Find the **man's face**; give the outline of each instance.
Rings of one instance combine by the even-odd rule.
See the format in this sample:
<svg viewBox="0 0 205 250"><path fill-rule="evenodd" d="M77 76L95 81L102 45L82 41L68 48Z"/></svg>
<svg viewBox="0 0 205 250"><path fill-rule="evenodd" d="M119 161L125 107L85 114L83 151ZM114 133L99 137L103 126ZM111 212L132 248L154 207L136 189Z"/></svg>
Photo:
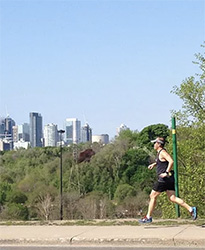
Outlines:
<svg viewBox="0 0 205 250"><path fill-rule="evenodd" d="M157 142L155 142L154 145L154 149L157 150L160 146L161 145Z"/></svg>

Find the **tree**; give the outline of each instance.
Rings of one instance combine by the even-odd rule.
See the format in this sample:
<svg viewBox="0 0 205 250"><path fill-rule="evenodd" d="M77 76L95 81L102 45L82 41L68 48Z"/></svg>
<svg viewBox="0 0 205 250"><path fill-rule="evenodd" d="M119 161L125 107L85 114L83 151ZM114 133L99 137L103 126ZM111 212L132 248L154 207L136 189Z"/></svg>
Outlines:
<svg viewBox="0 0 205 250"><path fill-rule="evenodd" d="M190 124L190 123L197 122L204 123L205 121L205 51L203 54L199 53L195 54L197 62L193 62L198 65L202 72L201 74L197 74L198 80L193 76L191 76L185 79L179 87L178 86L174 86L172 93L176 94L177 95L182 99L183 103L182 107L182 111L175 112L175 115L177 115L179 121L183 123L184 125L184 120ZM205 46L203 45L202 46L203 49Z"/></svg>
<svg viewBox="0 0 205 250"><path fill-rule="evenodd" d="M35 205L36 207L39 211L42 216L45 220L49 220L50 218L50 217L52 210L53 205L52 202L53 200L50 194L48 193L44 194L39 194L39 195L37 199L36 205Z"/></svg>
<svg viewBox="0 0 205 250"><path fill-rule="evenodd" d="M79 202L78 210L83 218L84 219L102 219L106 217L107 207L109 202L108 201L107 195L102 193L103 192L94 191L83 197Z"/></svg>
<svg viewBox="0 0 205 250"><path fill-rule="evenodd" d="M53 209L54 209L55 198L57 197L57 190L52 186L47 186L43 183L38 183L38 185L35 191L34 190L30 196L30 202L37 212L40 218L42 218L46 220L49 220Z"/></svg>
<svg viewBox="0 0 205 250"><path fill-rule="evenodd" d="M136 195L136 192L132 186L128 184L120 184L122 185L118 185L118 186L115 193L114 197L117 202L120 203L123 201L124 201L125 198L132 197Z"/></svg>
<svg viewBox="0 0 205 250"><path fill-rule="evenodd" d="M64 211L65 215L64 215L66 219L71 219L71 220L79 218L78 205L79 207L79 201L81 197L79 193L77 192L68 192L70 193L66 193L63 198L64 202Z"/></svg>
<svg viewBox="0 0 205 250"><path fill-rule="evenodd" d="M2 182L1 180L0 185L0 206L2 206L6 203L7 197L9 193L11 190L11 184L10 184L6 182Z"/></svg>
<svg viewBox="0 0 205 250"><path fill-rule="evenodd" d="M165 138L170 135L169 134L168 126L163 124L154 124L156 125L151 125L146 127L139 133L138 144L141 145L146 145L150 148L151 147L152 149L152 144L149 142L157 137L163 137Z"/></svg>
<svg viewBox="0 0 205 250"><path fill-rule="evenodd" d="M173 115L176 116L178 125L177 129L178 153L179 189L179 194L184 198L187 203L198 207L198 212L201 217L205 216L205 212L204 208L205 202L205 161L204 163L205 155L205 80L205 55L200 53L195 55L197 60L196 63L199 67L202 73L196 75L195 77L191 76L185 79L179 87L175 86L172 92L180 97L183 101L182 110L178 111L173 111ZM168 216L170 217L173 211L173 207L168 207L164 197L160 197L160 204L164 216ZM182 216L189 216L186 210L181 209ZM203 50L204 46L202 46Z"/></svg>
<svg viewBox="0 0 205 250"><path fill-rule="evenodd" d="M26 195L23 193L15 189L12 190L8 193L7 200L11 203L24 204L27 200L28 199Z"/></svg>
<svg viewBox="0 0 205 250"><path fill-rule="evenodd" d="M28 220L29 214L29 212L27 206L23 205L24 204L8 203L3 210L0 217L5 218L3 219L16 220Z"/></svg>

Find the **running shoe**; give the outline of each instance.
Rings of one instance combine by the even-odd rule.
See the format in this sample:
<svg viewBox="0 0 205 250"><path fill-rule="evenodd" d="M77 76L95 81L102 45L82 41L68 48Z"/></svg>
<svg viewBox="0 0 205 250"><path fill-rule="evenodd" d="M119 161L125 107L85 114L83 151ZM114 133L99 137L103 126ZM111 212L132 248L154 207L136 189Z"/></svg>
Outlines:
<svg viewBox="0 0 205 250"><path fill-rule="evenodd" d="M145 217L137 221L140 223L151 223L152 221L152 217L151 217L148 219L145 215Z"/></svg>
<svg viewBox="0 0 205 250"><path fill-rule="evenodd" d="M196 207L192 207L192 210L191 215L193 220L196 220L197 218L197 208Z"/></svg>

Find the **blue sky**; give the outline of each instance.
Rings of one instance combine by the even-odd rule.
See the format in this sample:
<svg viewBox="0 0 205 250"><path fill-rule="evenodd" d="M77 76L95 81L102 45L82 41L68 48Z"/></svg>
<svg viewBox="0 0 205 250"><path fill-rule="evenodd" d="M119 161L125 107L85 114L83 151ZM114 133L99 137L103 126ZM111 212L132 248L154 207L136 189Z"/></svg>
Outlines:
<svg viewBox="0 0 205 250"><path fill-rule="evenodd" d="M198 67L191 62L195 59L194 54L201 51L201 45L205 39L205 1L196 0L190 1L153 1L149 0L139 1L108 1L95 0L91 1L29 0L20 1L0 0L0 116L5 116L7 111L18 125L29 121L29 112L38 112L42 114L44 125L53 122L61 128L65 119L75 117L81 120L83 124L86 120L93 129L93 134L99 134L108 133L112 138L116 133L116 128L122 123L126 124L132 130L141 130L145 127L152 124L163 123L170 126L171 110L181 108L182 102L176 95L170 93L174 85L179 86L184 79L198 72Z"/></svg>

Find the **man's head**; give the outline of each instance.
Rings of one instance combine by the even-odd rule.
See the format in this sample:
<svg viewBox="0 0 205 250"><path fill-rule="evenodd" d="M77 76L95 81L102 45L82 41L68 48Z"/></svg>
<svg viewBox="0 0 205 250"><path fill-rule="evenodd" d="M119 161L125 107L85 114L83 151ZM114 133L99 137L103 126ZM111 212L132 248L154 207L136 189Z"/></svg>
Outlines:
<svg viewBox="0 0 205 250"><path fill-rule="evenodd" d="M154 142L154 148L157 150L159 147L163 148L165 144L165 139L162 137L157 137L156 139L151 141L153 144Z"/></svg>

